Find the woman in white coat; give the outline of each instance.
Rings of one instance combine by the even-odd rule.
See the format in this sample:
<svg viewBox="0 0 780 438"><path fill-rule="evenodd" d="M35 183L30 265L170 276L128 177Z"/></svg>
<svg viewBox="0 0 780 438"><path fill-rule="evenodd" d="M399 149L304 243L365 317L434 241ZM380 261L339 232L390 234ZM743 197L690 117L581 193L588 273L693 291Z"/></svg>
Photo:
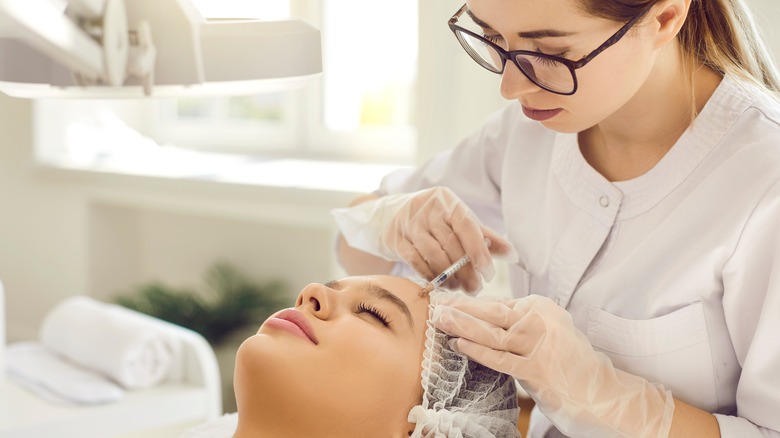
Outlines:
<svg viewBox="0 0 780 438"><path fill-rule="evenodd" d="M501 95L514 102L490 118L478 132L413 172L388 175L377 192L358 199L336 215L343 235L338 251L341 262L350 274L389 272L406 265L430 279L466 253L473 259L449 284L475 293L492 274L492 255L511 255L510 281L513 300L456 300L436 316L437 326L460 338L455 345L461 352L486 365L513 375L537 403L529 436L672 436L780 436L780 271L780 106L775 95L780 83L743 0L469 0L448 23L468 55L488 70L501 75Z"/></svg>

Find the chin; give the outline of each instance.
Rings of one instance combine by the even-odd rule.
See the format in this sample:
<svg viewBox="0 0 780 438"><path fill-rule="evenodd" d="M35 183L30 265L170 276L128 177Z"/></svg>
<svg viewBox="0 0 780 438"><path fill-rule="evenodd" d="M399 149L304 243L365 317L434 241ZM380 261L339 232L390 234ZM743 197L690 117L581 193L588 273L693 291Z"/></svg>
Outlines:
<svg viewBox="0 0 780 438"><path fill-rule="evenodd" d="M289 346L284 339L276 339L267 335L258 334L247 338L239 347L236 353L234 376L234 382L237 395L240 390L239 386L256 385L260 383L270 375L285 375L284 370L292 370L295 355L289 350Z"/></svg>
<svg viewBox="0 0 780 438"><path fill-rule="evenodd" d="M561 122L557 122L554 120L546 120L548 121L539 122L546 128L553 131L560 133L567 134L580 132L581 130L574 126Z"/></svg>
<svg viewBox="0 0 780 438"><path fill-rule="evenodd" d="M300 377L305 374L305 368L300 364L309 363L310 359L304 359L289 350L287 340L261 335L254 335L244 341L237 351L233 379L233 384L239 415L247 415L254 418L252 423L258 424L272 422L284 418L288 421L295 421L294 414L299 411L301 396L306 389L306 380Z"/></svg>
<svg viewBox="0 0 780 438"><path fill-rule="evenodd" d="M546 128L559 133L567 134L578 133L586 130L593 126L593 123L581 120L573 120L569 117L566 117L567 113L565 111L553 118L545 121L539 122Z"/></svg>

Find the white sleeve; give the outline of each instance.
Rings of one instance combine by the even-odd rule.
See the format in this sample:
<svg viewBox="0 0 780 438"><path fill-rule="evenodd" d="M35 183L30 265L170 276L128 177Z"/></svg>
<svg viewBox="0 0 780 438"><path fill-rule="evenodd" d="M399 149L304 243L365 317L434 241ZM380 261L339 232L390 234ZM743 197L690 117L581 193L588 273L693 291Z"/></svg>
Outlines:
<svg viewBox="0 0 780 438"><path fill-rule="evenodd" d="M760 427L741 417L714 414L719 424L721 438L775 438L780 437L780 432Z"/></svg>
<svg viewBox="0 0 780 438"><path fill-rule="evenodd" d="M780 329L780 183L775 183L767 192L747 222L735 251L723 270L724 293L723 302L727 327L741 369L736 392L736 417L717 415L723 437L771 436L780 438L780 344L776 335Z"/></svg>
<svg viewBox="0 0 780 438"><path fill-rule="evenodd" d="M509 132L519 124L518 117L522 117L518 110L519 105L514 104L508 106L490 116L480 129L457 145L454 149L438 154L414 171L403 170L389 174L383 180L378 192L382 195L413 192L436 186L446 186L459 196L474 212L484 224L500 233L504 231L501 209L501 189L500 185L503 160L509 137Z"/></svg>

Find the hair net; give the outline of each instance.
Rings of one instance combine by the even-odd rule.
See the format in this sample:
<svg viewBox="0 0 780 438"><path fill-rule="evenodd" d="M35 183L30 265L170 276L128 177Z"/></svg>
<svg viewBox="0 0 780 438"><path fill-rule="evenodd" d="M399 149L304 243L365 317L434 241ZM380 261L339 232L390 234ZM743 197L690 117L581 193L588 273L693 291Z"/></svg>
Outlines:
<svg viewBox="0 0 780 438"><path fill-rule="evenodd" d="M424 392L422 404L413 408L409 415L409 421L416 424L412 438L452 438L517 437L521 436L517 428L518 411L516 383L512 377L481 365L453 351L448 343L452 338L434 327L429 318L441 295L448 292L435 291L430 294L429 317L427 323L425 347L422 365L422 384Z"/></svg>

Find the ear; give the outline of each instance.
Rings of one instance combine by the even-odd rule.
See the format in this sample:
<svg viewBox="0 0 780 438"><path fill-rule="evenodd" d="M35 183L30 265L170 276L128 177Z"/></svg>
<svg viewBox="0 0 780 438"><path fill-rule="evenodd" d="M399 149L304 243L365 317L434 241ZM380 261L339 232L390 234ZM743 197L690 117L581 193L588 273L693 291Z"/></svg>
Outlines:
<svg viewBox="0 0 780 438"><path fill-rule="evenodd" d="M651 12L657 28L655 46L656 50L674 40L685 22L689 9L691 0L663 0L658 2Z"/></svg>

